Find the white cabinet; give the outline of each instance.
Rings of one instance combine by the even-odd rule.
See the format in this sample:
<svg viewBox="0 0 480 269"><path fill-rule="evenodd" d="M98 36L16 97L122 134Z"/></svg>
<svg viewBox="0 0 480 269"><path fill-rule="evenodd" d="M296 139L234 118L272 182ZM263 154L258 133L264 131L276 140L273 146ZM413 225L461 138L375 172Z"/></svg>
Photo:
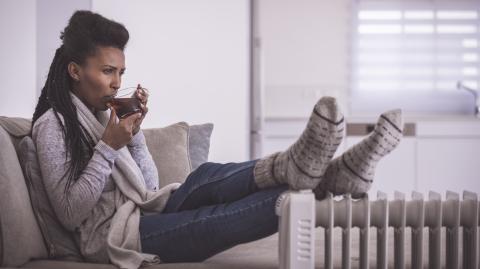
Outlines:
<svg viewBox="0 0 480 269"><path fill-rule="evenodd" d="M480 193L480 161L478 157L480 149L480 138L418 138L418 179L419 183L418 190L424 192L428 190L433 190L441 193L447 190L458 192L465 190L470 190L474 192Z"/></svg>
<svg viewBox="0 0 480 269"><path fill-rule="evenodd" d="M443 193L447 190L458 192L468 190L480 193L480 162L479 158L480 148L480 121L477 119L463 120L452 121L427 121L418 123L417 134L417 168L418 190L422 192L432 190Z"/></svg>
<svg viewBox="0 0 480 269"><path fill-rule="evenodd" d="M303 131L307 123L307 119L299 118L298 119L270 120L266 122L263 127L261 147L260 151L262 156L276 152L285 150L296 141ZM346 139L344 139L336 152L335 156L337 156L343 151L346 144Z"/></svg>
<svg viewBox="0 0 480 269"><path fill-rule="evenodd" d="M377 165L373 184L369 192L369 197L376 198L379 190L386 193L392 198L394 191L400 191L405 193L409 193L416 188L417 183L416 180L416 137L404 137L398 147L388 155L381 159ZM362 140L363 137L355 136L346 138L346 147L348 148Z"/></svg>
<svg viewBox="0 0 480 269"><path fill-rule="evenodd" d="M296 120L280 119L278 120L270 120L265 122L263 126L261 149L261 155L265 155L279 151L282 151L288 148L291 144L295 142L302 132L306 125L306 119L302 120Z"/></svg>

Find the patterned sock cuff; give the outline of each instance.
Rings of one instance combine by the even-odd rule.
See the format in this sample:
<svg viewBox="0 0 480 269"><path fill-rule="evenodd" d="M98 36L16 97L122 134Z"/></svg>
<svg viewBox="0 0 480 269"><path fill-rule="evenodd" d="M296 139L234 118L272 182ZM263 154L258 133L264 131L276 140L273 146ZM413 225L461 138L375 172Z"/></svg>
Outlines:
<svg viewBox="0 0 480 269"><path fill-rule="evenodd" d="M279 185L280 184L275 178L273 172L274 161L280 152L278 152L271 155L261 159L257 162L254 168L254 180L257 186L262 189Z"/></svg>

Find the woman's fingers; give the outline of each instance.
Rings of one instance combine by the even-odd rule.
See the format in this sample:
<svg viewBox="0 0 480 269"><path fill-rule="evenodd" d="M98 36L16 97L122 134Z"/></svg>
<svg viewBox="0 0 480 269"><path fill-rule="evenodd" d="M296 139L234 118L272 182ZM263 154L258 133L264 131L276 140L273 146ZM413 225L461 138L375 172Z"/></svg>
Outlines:
<svg viewBox="0 0 480 269"><path fill-rule="evenodd" d="M149 95L147 91L138 84L136 92L136 97L142 102L140 103L146 104L148 100Z"/></svg>
<svg viewBox="0 0 480 269"><path fill-rule="evenodd" d="M142 117L142 113L136 113L127 117L122 120L126 126L130 127L134 127L136 121Z"/></svg>
<svg viewBox="0 0 480 269"><path fill-rule="evenodd" d="M142 104L141 103L140 108L142 111L142 117L144 117L148 111L148 107L144 104Z"/></svg>
<svg viewBox="0 0 480 269"><path fill-rule="evenodd" d="M136 97L141 101L139 102L146 104L148 100L148 93L147 93L141 89L142 90L138 90L137 93Z"/></svg>

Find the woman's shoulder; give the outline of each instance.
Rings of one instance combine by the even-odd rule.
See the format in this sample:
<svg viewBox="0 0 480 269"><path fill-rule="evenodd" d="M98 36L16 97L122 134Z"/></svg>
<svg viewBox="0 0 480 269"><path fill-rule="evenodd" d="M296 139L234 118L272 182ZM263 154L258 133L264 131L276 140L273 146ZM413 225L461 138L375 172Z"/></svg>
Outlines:
<svg viewBox="0 0 480 269"><path fill-rule="evenodd" d="M32 128L32 137L36 137L39 131L42 130L47 131L48 129L48 133L52 133L56 130L62 130L60 123L57 118L52 108L48 109L43 115L38 118ZM63 124L64 124L64 120L62 115L59 113L57 113L58 117L62 123Z"/></svg>

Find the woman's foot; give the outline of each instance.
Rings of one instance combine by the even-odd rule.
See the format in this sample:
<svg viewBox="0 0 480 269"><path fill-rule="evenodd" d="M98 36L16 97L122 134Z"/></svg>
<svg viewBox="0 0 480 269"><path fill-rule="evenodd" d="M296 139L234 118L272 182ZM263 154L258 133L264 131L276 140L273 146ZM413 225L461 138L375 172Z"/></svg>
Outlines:
<svg viewBox="0 0 480 269"><path fill-rule="evenodd" d="M312 189L317 186L343 137L344 125L344 118L340 110L334 97L324 97L319 100L315 106L305 129L297 141L285 151L276 153L259 160L256 165L254 171L255 181L258 187L263 188L283 184L287 184L293 189Z"/></svg>
<svg viewBox="0 0 480 269"><path fill-rule="evenodd" d="M363 196L370 188L374 178L375 168L380 159L397 147L401 140L403 129L403 123L401 109L384 112L379 118L373 132L357 144L352 147L340 156L334 159L328 166L321 182L314 191L316 195L317 199L322 199L325 195L327 191L337 195L351 193L353 198L357 198Z"/></svg>

